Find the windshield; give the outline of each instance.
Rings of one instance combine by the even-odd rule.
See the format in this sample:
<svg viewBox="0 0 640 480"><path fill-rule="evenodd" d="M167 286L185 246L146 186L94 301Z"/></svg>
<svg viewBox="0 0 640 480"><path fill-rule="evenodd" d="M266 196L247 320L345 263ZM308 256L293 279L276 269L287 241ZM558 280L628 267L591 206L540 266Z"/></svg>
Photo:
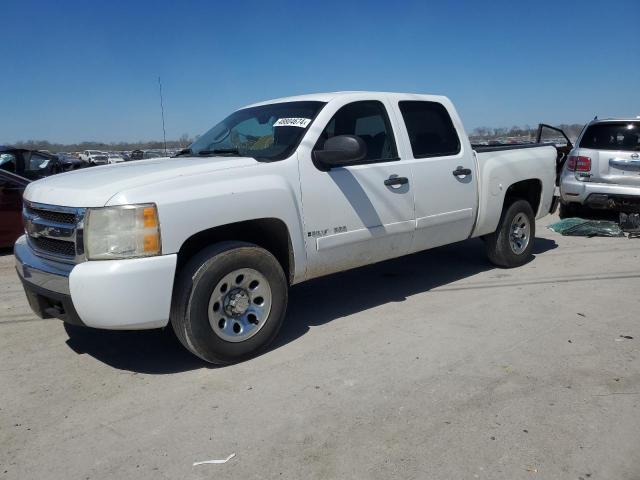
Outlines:
<svg viewBox="0 0 640 480"><path fill-rule="evenodd" d="M258 106L236 111L203 135L190 146L190 153L197 155L232 155L253 157L257 159L273 161L287 158L297 146L315 117L323 106L324 102L310 101L299 101Z"/></svg>
<svg viewBox="0 0 640 480"><path fill-rule="evenodd" d="M608 122L590 125L586 130L580 142L580 147L585 148L605 150L632 151L640 150L640 122Z"/></svg>

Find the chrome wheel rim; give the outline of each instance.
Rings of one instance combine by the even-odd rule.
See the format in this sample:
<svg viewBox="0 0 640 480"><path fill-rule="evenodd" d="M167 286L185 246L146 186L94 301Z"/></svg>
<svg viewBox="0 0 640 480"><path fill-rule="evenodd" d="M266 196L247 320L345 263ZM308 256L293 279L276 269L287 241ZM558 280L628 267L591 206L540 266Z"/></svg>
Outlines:
<svg viewBox="0 0 640 480"><path fill-rule="evenodd" d="M518 255L525 251L530 241L530 222L527 216L523 213L517 213L511 224L509 241L511 250Z"/></svg>
<svg viewBox="0 0 640 480"><path fill-rule="evenodd" d="M218 282L211 295L208 307L208 316L210 325L216 335L225 341L234 342L244 341L257 334L265 323L269 315L272 303L272 295L269 283L261 273L253 269L245 268L232 271L226 275Z"/></svg>

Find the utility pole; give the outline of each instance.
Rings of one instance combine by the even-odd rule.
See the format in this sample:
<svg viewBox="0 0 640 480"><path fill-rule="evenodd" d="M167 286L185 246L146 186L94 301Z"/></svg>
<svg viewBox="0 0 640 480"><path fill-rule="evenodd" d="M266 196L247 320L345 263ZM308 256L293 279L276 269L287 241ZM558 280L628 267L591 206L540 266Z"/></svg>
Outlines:
<svg viewBox="0 0 640 480"><path fill-rule="evenodd" d="M165 157L167 154L166 136L165 123L164 114L163 101L162 88L161 79L159 75L158 80L159 87L160 101L161 111L162 123L163 133L164 151Z"/></svg>

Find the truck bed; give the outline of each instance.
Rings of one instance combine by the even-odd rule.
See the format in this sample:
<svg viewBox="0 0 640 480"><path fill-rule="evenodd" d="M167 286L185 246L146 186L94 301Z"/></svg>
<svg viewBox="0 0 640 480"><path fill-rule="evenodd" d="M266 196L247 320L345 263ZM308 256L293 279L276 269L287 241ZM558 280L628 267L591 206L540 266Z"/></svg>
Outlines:
<svg viewBox="0 0 640 480"><path fill-rule="evenodd" d="M497 227L502 210L507 188L519 182L533 180L539 183L541 191L541 202L535 209L536 219L547 214L552 202L555 184L557 150L555 146L551 144L538 143L534 144L487 146L474 147L479 175L479 205L476 224L472 236L476 237L494 232Z"/></svg>
<svg viewBox="0 0 640 480"><path fill-rule="evenodd" d="M528 143L526 144L517 144L495 145L484 145L472 144L472 148L479 153L500 151L509 150L529 148L533 148L550 145L543 143Z"/></svg>

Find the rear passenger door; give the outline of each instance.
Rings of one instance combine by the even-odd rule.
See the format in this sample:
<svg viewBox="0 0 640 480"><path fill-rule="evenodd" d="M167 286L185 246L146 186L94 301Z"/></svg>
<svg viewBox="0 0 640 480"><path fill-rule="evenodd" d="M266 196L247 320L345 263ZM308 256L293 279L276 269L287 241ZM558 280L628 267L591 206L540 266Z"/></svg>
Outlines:
<svg viewBox="0 0 640 480"><path fill-rule="evenodd" d="M22 173L22 175L30 180L35 180L40 179L55 173L54 169L55 165L52 158L47 157L36 152L28 153L23 154L24 166Z"/></svg>
<svg viewBox="0 0 640 480"><path fill-rule="evenodd" d="M325 107L315 120L298 151L307 258L307 279L379 261L408 253L414 229L413 190L411 179L411 167L398 154L396 135L389 113L389 104L381 99L358 101L351 97L349 102L345 99L335 100ZM360 137L367 146L367 156L355 164L327 169L313 162L312 154L315 149L321 149L327 139L338 135L355 135Z"/></svg>
<svg viewBox="0 0 640 480"><path fill-rule="evenodd" d="M477 209L477 177L475 157L468 141L464 141L466 135L451 103L447 101L412 100L400 100L397 104L397 112L404 124L403 134L410 147L410 154L414 187L416 229L411 250L418 251L466 239L472 231Z"/></svg>

